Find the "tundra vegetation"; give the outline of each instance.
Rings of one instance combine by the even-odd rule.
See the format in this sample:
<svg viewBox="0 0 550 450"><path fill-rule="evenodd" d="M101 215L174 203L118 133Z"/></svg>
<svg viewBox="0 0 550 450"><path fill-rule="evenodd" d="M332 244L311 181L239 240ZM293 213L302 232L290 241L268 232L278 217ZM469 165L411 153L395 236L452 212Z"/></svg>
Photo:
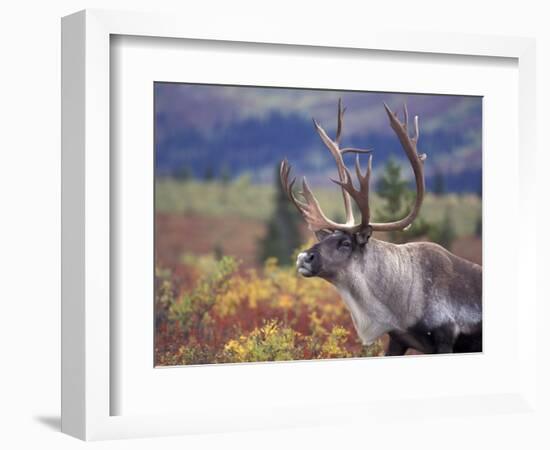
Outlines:
<svg viewBox="0 0 550 450"><path fill-rule="evenodd" d="M324 147L330 136L342 136L342 144L368 146L374 158L368 201L373 222L393 222L402 219L416 202L415 182L401 144L384 120L374 118L383 100L390 104L407 100L422 117L421 149L428 154L422 208L408 230L373 231L372 240L399 243L414 241L435 241L456 255L481 265L481 98L414 94L334 91L160 83L155 83L155 334L154 361L157 366L373 356L389 353L389 334L365 349L359 338L350 312L337 289L322 278L304 278L296 272L296 256L317 242L279 180L279 162L285 158L292 162L295 176L305 175L325 215L337 223L349 223L348 211L353 207L355 218L362 217L360 202L341 202L346 194L328 178L346 182L341 168L336 172L333 157ZM341 93L354 116L342 129L343 111L340 107L336 124L328 107ZM353 164L356 155L349 147L340 158L356 177ZM368 165L368 154L359 155L362 174ZM315 123L316 134L310 118L315 117L326 126L327 134Z"/></svg>
<svg viewBox="0 0 550 450"><path fill-rule="evenodd" d="M295 248L286 259L270 256L263 244L272 232L287 235L280 227L295 227L294 218L290 215L289 223L269 224L279 208L288 208L289 201L280 195L280 183L276 179L272 186L251 184L245 175L229 182L217 178L206 180L187 177L178 179L159 179L156 186L155 365L172 365L340 358L384 355L385 338L365 349L360 342L347 309L334 287L320 278L305 279L297 275L294 263L297 253L313 244L313 239L300 220L298 227L302 246ZM456 195L451 193L434 195L428 193L419 217L419 224L412 228L406 240L436 240L446 221L452 230L451 239L442 245L476 262L481 262L481 240L476 235L481 209L481 199L475 194ZM393 166L386 166L380 178L386 180L384 187L377 185L378 192L372 195L373 209L380 218L386 218L405 210L413 199L407 184ZM334 188L318 187L316 191L323 208L335 216L341 212L341 194ZM391 240L389 234L378 233L380 238Z"/></svg>
<svg viewBox="0 0 550 450"><path fill-rule="evenodd" d="M180 268L186 272L186 277L178 277L169 269L158 269L156 275L157 290L156 303L157 324L156 365L171 365L332 358L341 358L367 355L354 335L350 316L334 290L321 280L310 282L296 276L293 268L279 266L274 258L267 259L263 268L242 268L233 257L225 256L218 260L210 254L185 259ZM371 356L382 354L382 344L369 348Z"/></svg>

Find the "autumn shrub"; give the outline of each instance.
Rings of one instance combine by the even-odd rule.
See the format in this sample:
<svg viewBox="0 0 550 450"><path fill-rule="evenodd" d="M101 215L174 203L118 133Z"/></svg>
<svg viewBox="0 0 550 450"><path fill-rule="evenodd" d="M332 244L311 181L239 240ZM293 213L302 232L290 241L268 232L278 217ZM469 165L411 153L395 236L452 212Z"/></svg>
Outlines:
<svg viewBox="0 0 550 450"><path fill-rule="evenodd" d="M348 311L333 287L320 278L307 279L297 276L294 269L280 266L274 258L267 259L262 269L245 269L233 258L226 256L216 260L212 255L194 256L186 255L176 268L157 268L155 308L156 317L155 350L155 364L160 365L176 365L337 358L375 356L382 353L382 347L372 347L368 353L359 342Z"/></svg>
<svg viewBox="0 0 550 450"><path fill-rule="evenodd" d="M288 327L281 327L276 320L269 320L261 327L255 329L247 335L234 339L229 340L224 347L223 354L223 359L228 362L269 361L292 360L302 358L302 353L300 347L296 342L299 337L299 333Z"/></svg>
<svg viewBox="0 0 550 450"><path fill-rule="evenodd" d="M182 329L189 332L195 329L199 329L204 325L209 326L209 312L216 303L216 298L227 290L229 277L235 272L236 264L233 258L227 257L223 257L219 262L215 269L212 273L208 273L199 279L197 286L189 292L183 292L178 299L171 304L169 308L169 319L177 321Z"/></svg>

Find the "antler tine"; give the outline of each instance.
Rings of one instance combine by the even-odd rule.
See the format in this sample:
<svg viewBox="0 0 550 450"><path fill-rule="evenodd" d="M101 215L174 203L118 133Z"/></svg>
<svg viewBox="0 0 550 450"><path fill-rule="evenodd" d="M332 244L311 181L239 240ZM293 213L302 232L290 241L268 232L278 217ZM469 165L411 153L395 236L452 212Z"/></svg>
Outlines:
<svg viewBox="0 0 550 450"><path fill-rule="evenodd" d="M425 190L425 186L423 162L426 158L425 154L418 155L417 150L417 143L419 135L418 116L415 116L415 136L410 138L407 130L406 123L401 123L394 112L384 103L384 106L390 121L390 125L396 134L410 162L415 176L416 188L416 198L415 203L411 211L402 219L397 221L386 223L370 223L371 226L374 231L385 231L402 230L410 226L418 214L423 200ZM408 121L408 113L405 113L405 120Z"/></svg>
<svg viewBox="0 0 550 450"><path fill-rule="evenodd" d="M337 130L335 142L339 147L341 135L343 127L343 119L346 108L342 108L342 103L341 98L339 98L338 105L338 113Z"/></svg>
<svg viewBox="0 0 550 450"><path fill-rule="evenodd" d="M338 142L332 140L315 119L313 119L314 125L321 139L331 153L336 163L340 180L344 180L345 173L344 172L344 164ZM344 189L342 192L344 204L346 223L348 225L354 225L353 211L351 205L351 201L349 196ZM338 135L342 130L342 123L344 111L339 101L338 122L337 139L340 139Z"/></svg>
<svg viewBox="0 0 550 450"><path fill-rule="evenodd" d="M289 176L291 167L286 159L281 162L280 169L280 178L283 189L289 198L294 204L298 210L302 211L304 204L297 199L296 198L293 193L293 187L295 183L296 179L294 177L289 184Z"/></svg>
<svg viewBox="0 0 550 450"><path fill-rule="evenodd" d="M369 199L370 179L372 171L372 155L369 155L367 165L367 169L364 177L360 178L360 182L362 187L364 187L365 194L364 194L366 206L366 213L363 217L364 222L365 226L370 224L370 216ZM357 155L356 163L359 164L359 155Z"/></svg>
<svg viewBox="0 0 550 450"><path fill-rule="evenodd" d="M330 180L341 186L353 198L359 209L361 214L361 224L357 226L357 229L367 227L369 224L370 217L369 198L369 184L372 168L372 155L369 155L367 169L365 175L362 175L360 166L359 155L356 156L355 167L356 175L359 182L359 190L356 189L353 184L351 175L347 167L345 168L346 178L343 182L333 179Z"/></svg>
<svg viewBox="0 0 550 450"><path fill-rule="evenodd" d="M372 155L369 155L366 172L364 176L361 174L360 167L359 155L357 155L355 164L357 177L361 185L365 185L368 189L372 168Z"/></svg>
<svg viewBox="0 0 550 450"><path fill-rule="evenodd" d="M370 218L369 195L369 186L372 167L372 155L369 155L368 159L367 168L365 175L362 175L361 171L359 154L356 154L355 167L356 174L359 184L359 191L356 191L352 194L350 194L359 207L361 212L361 223L365 226L369 225Z"/></svg>
<svg viewBox="0 0 550 450"><path fill-rule="evenodd" d="M289 184L289 175L292 168L286 159L281 162L280 171L280 177L283 188L288 197L305 219L308 224L309 229L314 232L325 229L339 230L348 230L352 228L351 226L334 222L327 218L322 211L318 202L308 185L305 176L302 181L302 190L300 194L304 197L305 203L297 199L293 192L293 188L295 181L294 177Z"/></svg>
<svg viewBox="0 0 550 450"><path fill-rule="evenodd" d="M345 148L340 150L340 154L352 153L361 154L367 154L372 152L374 150L370 149L366 149L350 148Z"/></svg>

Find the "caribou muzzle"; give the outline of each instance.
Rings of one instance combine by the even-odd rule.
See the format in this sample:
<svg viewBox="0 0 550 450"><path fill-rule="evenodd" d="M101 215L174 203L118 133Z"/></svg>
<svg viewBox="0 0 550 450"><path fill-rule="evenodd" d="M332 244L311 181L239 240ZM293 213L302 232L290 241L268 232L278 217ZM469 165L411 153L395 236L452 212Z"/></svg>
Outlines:
<svg viewBox="0 0 550 450"><path fill-rule="evenodd" d="M296 264L298 273L305 277L310 277L317 276L321 269L321 259L320 255L317 251L313 250L309 250L298 254Z"/></svg>

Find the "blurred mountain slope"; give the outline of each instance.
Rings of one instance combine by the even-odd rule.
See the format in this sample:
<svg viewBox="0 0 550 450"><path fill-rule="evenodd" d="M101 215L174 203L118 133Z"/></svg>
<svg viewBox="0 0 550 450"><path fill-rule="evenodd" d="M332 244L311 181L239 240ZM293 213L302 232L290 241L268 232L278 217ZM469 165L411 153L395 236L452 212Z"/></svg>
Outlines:
<svg viewBox="0 0 550 450"><path fill-rule="evenodd" d="M298 174L307 176L313 184L327 184L328 177L335 174L333 161L314 130L311 119L315 116L330 134L335 133L337 100L341 96L347 108L344 124L343 145L374 149L374 180L388 158L393 155L404 166L403 175L413 178L401 148L389 125L383 106L383 101L399 112L402 104L407 103L410 114L420 116L419 151L427 153L426 170L427 188L432 190L435 176L443 176L446 191L460 193L481 191L481 137L482 103L479 97L320 91L265 88L186 85L167 83L155 83L155 119L156 174L160 177L176 177L183 172L195 178L202 178L207 174L218 176L223 173L233 179L247 172L255 183L272 183L273 167L285 157L289 159Z"/></svg>

